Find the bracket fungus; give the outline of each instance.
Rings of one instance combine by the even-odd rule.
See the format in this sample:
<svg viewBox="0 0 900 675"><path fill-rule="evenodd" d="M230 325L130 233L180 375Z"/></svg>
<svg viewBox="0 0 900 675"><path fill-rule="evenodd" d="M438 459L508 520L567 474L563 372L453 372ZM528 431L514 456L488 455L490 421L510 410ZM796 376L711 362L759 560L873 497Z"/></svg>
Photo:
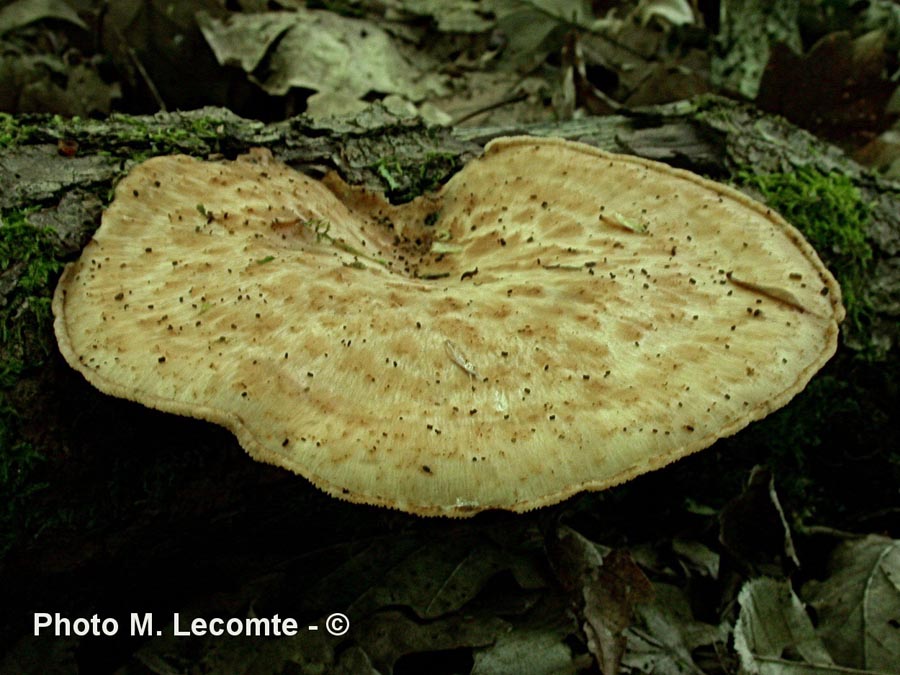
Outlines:
<svg viewBox="0 0 900 675"><path fill-rule="evenodd" d="M181 155L144 161L122 180L98 230L77 261L66 267L54 296L55 330L63 356L98 389L157 409L205 419L229 428L253 458L291 469L335 497L425 515L467 516L489 508L525 512L583 491L604 489L698 451L786 404L834 353L843 310L838 284L800 233L773 212L733 189L665 165L557 139L520 137L495 140L436 194L399 207L333 179L323 183L300 174L261 150L233 161L202 161Z"/></svg>

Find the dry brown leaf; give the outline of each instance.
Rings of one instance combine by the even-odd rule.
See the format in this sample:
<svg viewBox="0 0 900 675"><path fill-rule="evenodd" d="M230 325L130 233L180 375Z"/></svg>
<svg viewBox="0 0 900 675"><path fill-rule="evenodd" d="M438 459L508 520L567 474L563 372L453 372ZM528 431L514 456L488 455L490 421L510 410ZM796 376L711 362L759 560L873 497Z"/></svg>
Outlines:
<svg viewBox="0 0 900 675"><path fill-rule="evenodd" d="M897 84L889 79L886 46L887 34L882 30L874 30L855 38L848 32L836 32L823 37L805 55L800 56L782 44L775 45L761 82L757 103L762 109L783 115L796 124L845 147L859 147L889 127L896 115L887 114L886 108Z"/></svg>
<svg viewBox="0 0 900 675"><path fill-rule="evenodd" d="M828 565L830 576L821 582L811 582L805 586L803 596L815 609L818 620L818 631L824 642L837 662L846 667L889 672L900 663L900 542L882 536L870 535L864 538L841 543L832 555Z"/></svg>
<svg viewBox="0 0 900 675"><path fill-rule="evenodd" d="M752 473L747 486L741 495L727 504L720 512L720 541L739 565L763 574L779 576L788 574L799 567L789 527L778 499L772 474L767 468L755 467Z"/></svg>

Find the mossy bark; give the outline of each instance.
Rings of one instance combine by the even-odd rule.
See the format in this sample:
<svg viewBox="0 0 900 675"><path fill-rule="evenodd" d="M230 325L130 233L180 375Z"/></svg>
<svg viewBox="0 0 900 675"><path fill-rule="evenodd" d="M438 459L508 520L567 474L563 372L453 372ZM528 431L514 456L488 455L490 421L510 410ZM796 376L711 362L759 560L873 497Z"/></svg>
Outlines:
<svg viewBox="0 0 900 675"><path fill-rule="evenodd" d="M3 499L0 583L7 606L35 606L37 598L53 597L73 583L83 584L83 599L100 597L106 574L140 576L149 569L194 559L200 579L211 563L203 555L224 555L238 569L251 568L258 556L275 555L291 540L324 542L405 527L437 527L434 522L341 503L320 495L299 478L249 460L228 433L201 422L175 418L99 394L63 363L55 348L47 304L60 264L76 257L97 226L116 180L138 159L175 152L233 157L253 147L268 146L279 158L315 175L334 168L349 182L384 189L397 200L437 186L494 137L521 133L561 136L617 152L637 154L728 181L741 172L788 173L802 167L849 177L870 209L865 234L873 253L865 279L870 316L866 335L848 334L837 359L829 367L822 397L803 399L745 444L767 443L765 431L782 435L786 426L820 449L819 411L844 410L847 422L866 431L848 442L870 444L886 483L884 508L889 508L896 480L896 433L889 421L897 406L896 374L900 283L900 189L871 175L836 149L783 121L722 99L706 98L627 114L532 127L434 129L374 109L350 121L327 123L295 118L272 126L240 118L220 109L96 121L33 116L0 119L0 234L18 233L4 240L6 262L0 274L0 361L0 489ZM756 453L736 443L740 471L758 461L781 461L778 451ZM707 479L700 481L693 499L714 504ZM878 363L861 361L860 351L874 345ZM37 247L28 238L47 237L48 227L53 244ZM143 594L151 605L160 589L149 584ZM17 629L0 625L0 646ZM794 457L787 470L805 471L804 462ZM220 541L238 541L245 551L236 553ZM702 458L680 462L702 472ZM821 250L826 263L840 251ZM848 397L861 403L847 413Z"/></svg>

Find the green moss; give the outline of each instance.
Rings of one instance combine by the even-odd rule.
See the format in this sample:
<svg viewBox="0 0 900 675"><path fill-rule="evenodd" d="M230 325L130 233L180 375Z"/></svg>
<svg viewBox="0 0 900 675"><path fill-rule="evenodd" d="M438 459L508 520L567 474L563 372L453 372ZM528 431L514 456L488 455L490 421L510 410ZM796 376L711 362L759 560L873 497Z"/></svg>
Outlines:
<svg viewBox="0 0 900 675"><path fill-rule="evenodd" d="M69 120L59 115L54 115L47 117L40 117L40 123L30 123L37 117L29 115L16 116L5 113L0 113L0 148L13 146L31 142L54 142L60 138L73 136L71 132L73 127L82 123L81 118L75 116Z"/></svg>
<svg viewBox="0 0 900 675"><path fill-rule="evenodd" d="M52 230L34 227L27 220L28 211L0 212L0 263L4 284L13 287L5 296L6 303L0 308L0 533L0 555L7 548L28 520L26 503L30 496L45 487L35 474L44 459L20 434L20 414L10 401L10 391L24 374L40 365L47 358L52 343L51 284L61 266L57 256L59 252L56 237Z"/></svg>
<svg viewBox="0 0 900 675"><path fill-rule="evenodd" d="M225 122L215 117L205 117L183 120L180 124L155 122L150 118L133 117L128 115L114 114L102 121L77 117L66 118L59 115L48 116L14 115L0 113L0 148L29 142L54 143L59 139L71 139L87 150L100 154L114 154L139 160L162 154L186 153L198 156L218 151L220 136L218 130Z"/></svg>
<svg viewBox="0 0 900 675"><path fill-rule="evenodd" d="M28 530L32 512L28 505L29 499L48 485L39 478L40 468L45 459L31 444L21 439L18 427L19 413L3 401L0 405L0 464L0 559L19 537L20 533Z"/></svg>
<svg viewBox="0 0 900 675"><path fill-rule="evenodd" d="M6 113L0 113L0 148L11 147L27 141L31 136L33 132L33 128L23 124L13 115Z"/></svg>
<svg viewBox="0 0 900 675"><path fill-rule="evenodd" d="M112 133L112 140L124 145L135 145L150 149L142 151L142 156L133 159L143 159L157 155L184 153L202 155L218 149L219 136L217 129L223 121L212 118L201 118L190 120L187 127L183 127L148 124L144 119L123 115L111 115L106 125Z"/></svg>
<svg viewBox="0 0 900 675"><path fill-rule="evenodd" d="M6 270L5 275L11 275L15 288L5 297L6 303L0 310L0 356L3 362L13 358L29 364L41 359L47 354L47 341L39 338L48 338L51 321L50 303L51 299L51 281L61 269L61 263L57 258L59 251L56 236L52 229L33 227L27 220L28 209L10 212L0 213L0 269Z"/></svg>
<svg viewBox="0 0 900 675"><path fill-rule="evenodd" d="M0 148L7 147L15 144L18 132L18 126L11 114L5 113L0 113Z"/></svg>
<svg viewBox="0 0 900 675"><path fill-rule="evenodd" d="M394 203L404 203L435 189L460 167L460 158L453 153L437 152L429 152L424 158L403 160L395 156L385 157L369 167L380 176L384 184L387 197Z"/></svg>
<svg viewBox="0 0 900 675"><path fill-rule="evenodd" d="M794 484L800 492L809 486L802 481L811 482L818 468L810 465L817 456L816 451L822 447L826 440L824 436L828 429L828 420L838 415L860 418L862 413L857 402L850 396L851 384L832 375L823 375L813 379L789 406L777 412L751 429L764 438L765 446L770 450L769 463L774 470L788 472L799 477Z"/></svg>
<svg viewBox="0 0 900 675"><path fill-rule="evenodd" d="M737 176L738 184L752 187L761 192L765 201L799 229L826 261L840 283L850 326L856 335L866 335L871 318L871 305L865 294L865 285L873 259L873 252L866 238L866 227L870 218L870 209L850 179L835 173L824 174L810 168L803 168L791 173L756 174L741 171Z"/></svg>

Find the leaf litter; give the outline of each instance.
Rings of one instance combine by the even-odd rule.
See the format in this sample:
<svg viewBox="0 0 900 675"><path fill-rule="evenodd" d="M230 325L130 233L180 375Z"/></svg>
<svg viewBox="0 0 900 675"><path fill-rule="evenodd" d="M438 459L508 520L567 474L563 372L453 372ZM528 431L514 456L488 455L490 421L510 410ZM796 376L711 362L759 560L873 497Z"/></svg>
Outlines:
<svg viewBox="0 0 900 675"><path fill-rule="evenodd" d="M755 675L792 675L812 672L884 675L896 672L900 599L900 544L876 535L846 539L836 534L825 579L803 581L796 569L787 576L770 567L771 577L752 571L720 571L719 556L734 555L704 536L615 548L592 539L577 529L594 530L571 509L564 518L538 526L534 520L504 519L502 523L446 527L443 532L403 532L323 550L283 564L226 592L203 595L179 610L182 627L198 616L293 616L302 624L324 626L329 612L341 611L351 618L351 630L341 637L319 630L278 637L175 638L170 626L138 648L117 674L325 672L380 674L432 671L436 663L453 663L451 671L476 675L579 673L649 673L657 675L705 675L739 671ZM62 672L79 672L51 650L36 667L52 662ZM35 638L27 638L15 648L34 662ZM716 532L712 514L694 532ZM722 519L722 528L745 527L732 516ZM749 486L762 485L765 493L777 499L768 482L756 479Z"/></svg>
<svg viewBox="0 0 900 675"><path fill-rule="evenodd" d="M74 114L107 113L129 98L155 103L159 110L221 104L243 114L281 105L285 114L304 111L322 117L356 113L374 101L390 101L394 109L436 124L482 125L545 122L679 100L709 92L733 95L785 116L888 171L896 158L897 77L900 67L900 13L890 0L863 3L738 0L701 3L684 0L448 0L336 0L311 2L243 0L231 3L197 0L166 8L151 0L131 0L94 15L85 8L93 3L57 0L15 0L0 13L0 42L5 45L0 74L11 85L0 92L0 107L14 111L37 110L52 103L56 112ZM85 35L94 29L102 36L97 54L80 54ZM31 45L52 32L55 54L37 54ZM172 78L171 68L191 61L191 72ZM265 97L254 97L247 84Z"/></svg>
<svg viewBox="0 0 900 675"><path fill-rule="evenodd" d="M900 607L900 544L877 534L863 537L831 532L828 544L807 560L803 552L811 549L809 531L792 532L770 473L757 468L740 496L719 512L685 506L680 516L667 516L659 532L641 534L640 528L625 530L609 518L616 512L611 503L590 495L537 518L504 515L467 522L417 526L319 548L312 542L302 556L260 564L253 575L225 588L198 590L190 602L176 608L182 628L198 617L290 617L319 629L272 637L177 637L170 622L157 637L146 637L116 673L120 675L188 673L372 673L451 672L477 675L587 673L698 675L737 672L764 675L791 675L802 673L852 673L880 675L896 672ZM0 672L22 672L18 664L32 663L30 672L78 673L76 662L65 657L81 640L66 641L66 651L44 648L41 638L25 637L0 662ZM350 618L350 631L334 636L323 630L334 611ZM775 536L760 541L753 517L775 530ZM452 670L435 670L451 662Z"/></svg>
<svg viewBox="0 0 900 675"><path fill-rule="evenodd" d="M756 675L793 675L801 673L892 673L897 661L900 563L900 545L888 538L834 535L825 578L804 580L802 565L760 567L758 560L734 560L741 549L716 542L716 530L728 530L725 541L735 542L748 525L735 514L771 509L778 498L769 474L757 469L744 492L722 514L687 515L692 522L678 538L610 546L592 523L600 515L571 508L539 526L534 519L502 518L497 522L391 534L310 553L282 564L235 589L206 596L180 611L182 626L196 616L294 616L303 624L324 626L328 613L341 611L351 618L351 629L345 636L330 636L322 630L266 639L173 638L169 626L160 637L147 640L117 673L250 673L314 672L386 674L435 671L437 664L453 664L447 671L477 675L588 673L695 675L741 672ZM773 561L792 556L787 549L772 553ZM807 535L793 534L802 544Z"/></svg>

